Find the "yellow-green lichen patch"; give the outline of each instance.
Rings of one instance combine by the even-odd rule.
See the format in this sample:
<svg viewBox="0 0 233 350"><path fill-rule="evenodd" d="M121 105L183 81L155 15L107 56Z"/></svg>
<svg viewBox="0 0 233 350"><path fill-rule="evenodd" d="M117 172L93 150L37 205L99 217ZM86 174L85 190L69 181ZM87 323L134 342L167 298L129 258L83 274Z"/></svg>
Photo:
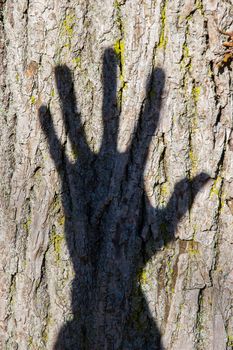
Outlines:
<svg viewBox="0 0 233 350"><path fill-rule="evenodd" d="M61 65L61 57L62 49L65 48L66 50L66 54L70 53L71 49L71 41L73 37L74 33L74 27L77 19L75 14L74 11L69 11L69 13L66 13L66 15L63 21L62 21L59 33L59 36L62 42L62 44L59 44L59 48L57 49L58 61Z"/></svg>
<svg viewBox="0 0 233 350"><path fill-rule="evenodd" d="M16 73L15 78L16 82L18 83L20 79L19 73Z"/></svg>
<svg viewBox="0 0 233 350"><path fill-rule="evenodd" d="M59 218L58 223L60 226L64 226L65 220L65 216L63 215Z"/></svg>
<svg viewBox="0 0 233 350"><path fill-rule="evenodd" d="M31 218L29 218L26 220L27 221L23 223L23 228L24 230L28 235L31 224Z"/></svg>
<svg viewBox="0 0 233 350"><path fill-rule="evenodd" d="M160 195L159 202L160 206L165 206L167 202L170 192L169 187L167 182L166 182L162 184L161 183L160 190Z"/></svg>
<svg viewBox="0 0 233 350"><path fill-rule="evenodd" d="M172 249L168 251L168 254L166 258L165 259L167 262L165 267L166 271L165 290L168 295L173 294L175 290L175 286L178 272L177 265L177 257L174 249Z"/></svg>
<svg viewBox="0 0 233 350"><path fill-rule="evenodd" d="M53 87L51 90L50 96L51 94L51 97L54 97L55 95L55 89Z"/></svg>
<svg viewBox="0 0 233 350"><path fill-rule="evenodd" d="M160 48L164 48L165 50L167 43L168 39L167 38L165 35L166 18L167 0L166 0L163 5L163 6L161 10L161 30L159 40L158 47Z"/></svg>
<svg viewBox="0 0 233 350"><path fill-rule="evenodd" d="M119 29L122 35L123 33L123 26L122 21L121 8L121 4L116 0L114 1L114 5L113 5L116 11L116 22Z"/></svg>
<svg viewBox="0 0 233 350"><path fill-rule="evenodd" d="M68 151L68 155L70 159L70 160L72 163L76 162L76 161L78 157L78 152L77 148L72 148L72 151L71 149L69 153Z"/></svg>
<svg viewBox="0 0 233 350"><path fill-rule="evenodd" d="M124 66L125 62L124 57L125 47L123 39L119 39L115 42L114 47L114 51L118 60L120 73L120 80L121 84L118 92L117 99L117 103L119 108L121 108L123 96L123 91L126 89L127 85L124 78Z"/></svg>
<svg viewBox="0 0 233 350"><path fill-rule="evenodd" d="M117 25L119 32L119 40L118 38L113 46L115 54L118 60L119 67L120 73L120 80L121 84L117 95L117 104L119 109L121 109L122 102L123 96L123 92L127 85L124 78L124 74L125 54L124 31L123 23L122 19L121 8L122 3L121 3L117 0L114 1L115 15L115 21Z"/></svg>
<svg viewBox="0 0 233 350"><path fill-rule="evenodd" d="M210 78L214 76L214 74L213 70L211 66L209 66L208 69L208 74L207 72L208 76L209 78L210 76Z"/></svg>
<svg viewBox="0 0 233 350"><path fill-rule="evenodd" d="M168 184L167 183L163 183L161 186L161 195L165 197L167 197L169 194L170 193Z"/></svg>
<svg viewBox="0 0 233 350"><path fill-rule="evenodd" d="M120 10L120 5L118 1L116 0L115 0L113 5L116 10Z"/></svg>
<svg viewBox="0 0 233 350"><path fill-rule="evenodd" d="M48 333L46 329L44 331L43 329L42 336L42 340L44 344L46 344L48 340Z"/></svg>
<svg viewBox="0 0 233 350"><path fill-rule="evenodd" d="M120 34L119 36L120 38L116 40L115 44L113 45L114 49L114 51L120 63L121 74L122 72L124 64L124 51L125 47L123 37L124 39L124 33L122 20L120 4L119 5L118 1L114 1L114 6L116 10L116 16L117 24Z"/></svg>
<svg viewBox="0 0 233 350"><path fill-rule="evenodd" d="M81 68L81 56L77 56L73 58L72 61L73 65L76 67Z"/></svg>
<svg viewBox="0 0 233 350"><path fill-rule="evenodd" d="M211 188L210 193L210 199L211 199L216 196L219 197L220 193L221 186L222 184L222 177L220 176L218 176L214 182Z"/></svg>
<svg viewBox="0 0 233 350"><path fill-rule="evenodd" d="M123 70L124 62L124 49L125 49L124 45L124 41L121 39L120 39L116 41L114 45L114 51L119 61L122 68Z"/></svg>
<svg viewBox="0 0 233 350"><path fill-rule="evenodd" d="M195 256L199 254L200 254L199 249L199 243L193 240L189 242L188 243L188 254L191 256Z"/></svg>
<svg viewBox="0 0 233 350"><path fill-rule="evenodd" d="M147 272L145 270L141 270L138 275L138 277L139 285L142 286L146 284L147 284L148 280Z"/></svg>
<svg viewBox="0 0 233 350"><path fill-rule="evenodd" d="M194 256L199 254L199 251L195 249L191 249L188 251L189 255Z"/></svg>
<svg viewBox="0 0 233 350"><path fill-rule="evenodd" d="M35 96L31 96L30 101L33 106L36 102L36 97Z"/></svg>
<svg viewBox="0 0 233 350"><path fill-rule="evenodd" d="M65 18L62 23L61 35L70 38L73 36L73 32L74 30L73 28L76 21L76 17L75 14L74 14L70 13L72 14L67 14Z"/></svg>
<svg viewBox="0 0 233 350"><path fill-rule="evenodd" d="M172 265L172 258L174 257L170 257L168 260L167 266L168 270L167 268L168 272L168 273L171 277L173 275L174 271Z"/></svg>
<svg viewBox="0 0 233 350"><path fill-rule="evenodd" d="M34 337L30 336L28 338L27 344L29 348L32 348L33 346L33 338Z"/></svg>
<svg viewBox="0 0 233 350"><path fill-rule="evenodd" d="M55 229L54 226L51 233L51 242L53 246L56 259L56 262L59 262L60 258L62 244L64 240L64 236L62 234L58 234Z"/></svg>
<svg viewBox="0 0 233 350"><path fill-rule="evenodd" d="M228 335L227 340L227 345L228 347L232 347L233 349L233 335Z"/></svg>
<svg viewBox="0 0 233 350"><path fill-rule="evenodd" d="M195 6L198 11L199 9L202 15L203 13L203 5L202 0L196 0L195 5Z"/></svg>
<svg viewBox="0 0 233 350"><path fill-rule="evenodd" d="M183 52L184 58L189 58L189 49L186 43L184 43L183 48Z"/></svg>
<svg viewBox="0 0 233 350"><path fill-rule="evenodd" d="M200 86L194 86L192 89L192 96L195 103L196 105L197 103L198 102L201 91L201 90Z"/></svg>
<svg viewBox="0 0 233 350"><path fill-rule="evenodd" d="M47 314L46 321L45 319L46 323L42 332L42 340L45 346L47 344L49 336L49 332L48 330L49 326L50 326L54 325L54 321L51 315L49 314Z"/></svg>
<svg viewBox="0 0 233 350"><path fill-rule="evenodd" d="M191 59L189 49L186 42L185 41L182 47L182 58L180 62L180 65L183 70L185 68L186 71L191 71L192 69Z"/></svg>
<svg viewBox="0 0 233 350"><path fill-rule="evenodd" d="M198 225L196 224L194 224L192 228L193 228L193 237L194 239L198 230Z"/></svg>
<svg viewBox="0 0 233 350"><path fill-rule="evenodd" d="M196 175L198 168L197 163L198 165L198 160L197 156L191 148L189 151L189 156L191 167L190 172L191 178Z"/></svg>
<svg viewBox="0 0 233 350"><path fill-rule="evenodd" d="M153 265L149 263L146 264L148 265L142 267L138 269L137 276L137 285L141 287L142 288L147 285L151 285L152 281L153 271Z"/></svg>

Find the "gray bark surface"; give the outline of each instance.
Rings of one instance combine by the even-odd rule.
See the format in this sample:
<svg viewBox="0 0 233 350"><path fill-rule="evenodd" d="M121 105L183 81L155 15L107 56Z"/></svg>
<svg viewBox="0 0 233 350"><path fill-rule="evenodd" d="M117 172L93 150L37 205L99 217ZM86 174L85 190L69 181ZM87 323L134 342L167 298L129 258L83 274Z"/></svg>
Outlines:
<svg viewBox="0 0 233 350"><path fill-rule="evenodd" d="M232 63L223 63L225 37L217 29L233 30L233 8L231 1L207 0L102 0L49 0L8 0L0 2L0 180L0 349L8 350L41 349L98 349L229 350L233 348L233 232L233 152L231 71Z"/></svg>

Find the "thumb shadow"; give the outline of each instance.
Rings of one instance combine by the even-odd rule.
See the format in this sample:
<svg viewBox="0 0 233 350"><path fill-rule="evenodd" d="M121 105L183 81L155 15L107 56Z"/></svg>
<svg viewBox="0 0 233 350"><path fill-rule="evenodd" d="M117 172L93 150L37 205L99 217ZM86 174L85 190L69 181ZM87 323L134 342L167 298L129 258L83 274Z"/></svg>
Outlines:
<svg viewBox="0 0 233 350"><path fill-rule="evenodd" d="M151 227L148 227L148 233L147 238L142 238L141 250L137 260L137 274L134 281L134 289L131 298L131 302L129 316L125 329L124 344L123 349L165 350L161 340L161 332L158 328L150 311L148 303L141 288L141 284L145 278L143 270L148 261L159 251L175 238L175 234L179 223L188 210L190 211L197 195L209 180L211 178L205 173L201 173L192 179L185 178L176 183L175 187L166 207L162 209L151 207L148 197L145 198L146 205L152 217L151 222L153 226L153 233ZM156 281L161 284L160 280Z"/></svg>

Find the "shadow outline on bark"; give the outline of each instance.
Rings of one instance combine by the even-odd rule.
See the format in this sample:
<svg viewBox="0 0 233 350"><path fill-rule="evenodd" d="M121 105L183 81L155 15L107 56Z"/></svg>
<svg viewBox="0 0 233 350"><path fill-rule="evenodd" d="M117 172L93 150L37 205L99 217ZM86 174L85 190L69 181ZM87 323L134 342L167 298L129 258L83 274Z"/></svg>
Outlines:
<svg viewBox="0 0 233 350"><path fill-rule="evenodd" d="M161 68L154 69L147 82L146 95L130 145L124 153L117 152L117 142L121 110L117 88L117 68L120 63L113 49L109 48L104 51L102 76L103 84L103 101L102 105L103 137L99 153L95 154L88 145L77 105L71 70L65 65L55 67L56 84L59 95L65 131L76 159L73 163L68 159L65 149L66 145L61 143L56 133L49 107L43 104L39 109L39 115L41 126L49 145L50 153L60 177L61 185L61 196L65 217L65 233L66 241L75 272L75 276L72 285L72 304L73 320L67 322L60 331L54 350L95 349L163 349L160 332L150 314L149 309L141 291L137 291L142 307L139 317L143 316L144 327L135 330L136 324L132 316L136 307L132 298L133 288L142 258L144 264L157 252L160 236L157 243L149 234L145 240L142 235L142 229L145 223L146 207L152 212L158 226L164 222L166 226L166 235L163 239L164 245L173 239L178 223L187 211L190 210L196 195L209 178L204 172L190 180L186 178L177 183L166 207L162 209L152 208L143 186L143 174L149 146L158 124L166 75ZM153 241L149 250L144 248Z"/></svg>

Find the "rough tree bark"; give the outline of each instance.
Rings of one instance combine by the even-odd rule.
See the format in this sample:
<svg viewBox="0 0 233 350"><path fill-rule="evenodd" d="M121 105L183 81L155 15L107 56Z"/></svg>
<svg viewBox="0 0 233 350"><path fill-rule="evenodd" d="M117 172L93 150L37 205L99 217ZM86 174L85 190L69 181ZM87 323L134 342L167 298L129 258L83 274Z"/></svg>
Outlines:
<svg viewBox="0 0 233 350"><path fill-rule="evenodd" d="M223 56L223 36L217 29L233 29L233 7L230 0L59 0L0 0L0 154L1 158L0 245L0 349L185 349L209 349L220 350L233 348L233 239L231 230L233 221L233 149L231 83L231 63L219 65Z"/></svg>

